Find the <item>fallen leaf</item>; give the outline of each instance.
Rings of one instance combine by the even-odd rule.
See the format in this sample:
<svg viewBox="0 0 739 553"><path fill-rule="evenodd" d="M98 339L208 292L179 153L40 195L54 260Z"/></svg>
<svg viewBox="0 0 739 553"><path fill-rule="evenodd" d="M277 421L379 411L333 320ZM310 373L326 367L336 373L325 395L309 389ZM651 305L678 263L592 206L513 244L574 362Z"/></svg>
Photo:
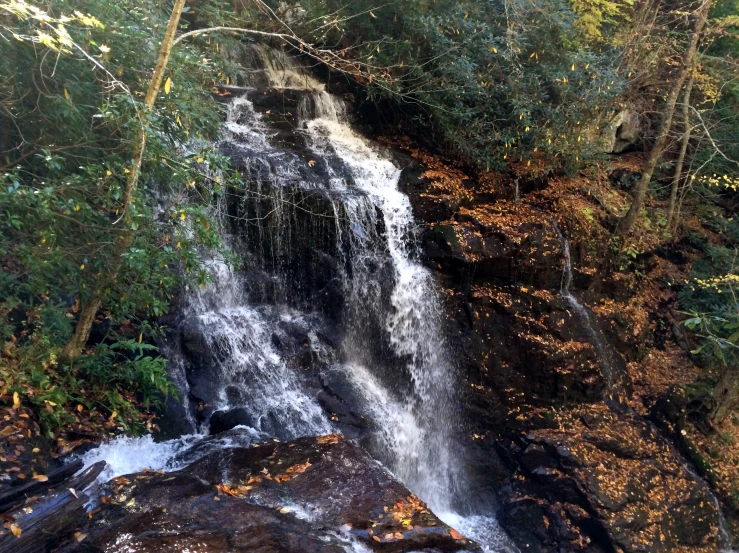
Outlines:
<svg viewBox="0 0 739 553"><path fill-rule="evenodd" d="M10 527L11 532L16 538L20 538L22 533L21 529L17 524L13 523Z"/></svg>
<svg viewBox="0 0 739 553"><path fill-rule="evenodd" d="M46 482L49 480L47 476L43 475L35 475L34 474L33 479L36 480L40 482Z"/></svg>
<svg viewBox="0 0 739 553"><path fill-rule="evenodd" d="M171 78L168 78L165 83L164 88L164 90L166 94L169 94L171 89L172 83Z"/></svg>
<svg viewBox="0 0 739 553"><path fill-rule="evenodd" d="M450 529L450 534L454 540L461 540L465 539L464 536L454 529Z"/></svg>
<svg viewBox="0 0 739 553"><path fill-rule="evenodd" d="M20 407L20 401L18 392L14 392L13 395L13 407L16 408Z"/></svg>
<svg viewBox="0 0 739 553"><path fill-rule="evenodd" d="M76 532L74 535L75 539L79 542L82 542L87 536L86 534L82 534L81 532Z"/></svg>

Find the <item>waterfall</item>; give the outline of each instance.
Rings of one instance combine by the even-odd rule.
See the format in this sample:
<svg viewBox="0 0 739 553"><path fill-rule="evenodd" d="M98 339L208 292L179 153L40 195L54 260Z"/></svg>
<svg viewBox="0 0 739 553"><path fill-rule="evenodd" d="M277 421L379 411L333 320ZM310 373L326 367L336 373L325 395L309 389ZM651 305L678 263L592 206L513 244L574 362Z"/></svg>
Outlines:
<svg viewBox="0 0 739 553"><path fill-rule="evenodd" d="M152 464L160 468L178 467L178 453L207 434L215 412L236 411L257 440L322 434L342 429L320 405L315 392L321 378L340 374L358 400L359 414L373 421L368 450L445 521L460 529L490 552L508 549L508 543L489 508L468 504L469 486L465 481L465 455L455 440L460 428L455 392L458 376L445 344L440 293L431 274L419 261L411 202L399 189L400 170L380 147L360 135L349 123L344 102L304 73L288 58L264 59L261 72L248 78L267 80L272 88L249 91L230 100L220 150L232 158L244 181L243 190L228 189L216 207L223 237L244 262L244 270L233 270L214 260L215 282L191 294L182 313L180 354L172 366L186 409L196 423L199 434L152 448ZM287 138L267 120L270 111L254 107L270 94L281 94L293 125ZM142 442L120 440L99 455L122 460L121 449L144 450ZM199 397L207 407L192 404L188 397Z"/></svg>
<svg viewBox="0 0 739 553"><path fill-rule="evenodd" d="M573 277L569 240L561 231L555 219L553 225L562 245L564 260L564 264L560 289L561 296L573 310L581 324L588 334L592 345L597 352L609 395L613 392L618 385L616 372L607 346L595 322L591 313L570 291Z"/></svg>
<svg viewBox="0 0 739 553"><path fill-rule="evenodd" d="M357 388L366 392L367 405L376 406L371 414L380 427L383 445L389 451L391 468L402 481L437 510L449 511L455 494L459 469L450 450L452 430L455 424L453 395L455 375L447 356L441 329L438 294L430 273L414 257L414 221L409 199L398 190L400 170L342 120L344 110L340 100L324 92L316 92L308 99L314 106L316 117L306 122L312 150L320 156L336 155L347 166L354 187L366 195L351 199L345 209L353 236L353 278L344 281L351 308L354 313L382 303L381 288L365 279L370 270L366 262L378 256L375 215L381 212L385 235L380 247L388 253L392 281L389 311L380 315L394 353L405 361L412 385L408 392L394 398L372 372L360 364L367 361L357 346L363 347L361 335L365 329L357 316L348 323L350 327L345 345L347 375Z"/></svg>

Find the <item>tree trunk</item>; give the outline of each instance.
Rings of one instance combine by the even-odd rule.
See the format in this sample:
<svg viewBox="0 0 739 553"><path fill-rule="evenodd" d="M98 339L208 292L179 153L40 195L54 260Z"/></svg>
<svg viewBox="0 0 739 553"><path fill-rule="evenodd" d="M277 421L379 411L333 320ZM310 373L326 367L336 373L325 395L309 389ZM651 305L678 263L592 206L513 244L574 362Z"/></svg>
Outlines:
<svg viewBox="0 0 739 553"><path fill-rule="evenodd" d="M641 177L636 186L633 201L626 215L620 220L616 230L616 236L624 236L629 233L639 214L644 204L646 194L654 172L664 149L671 126L678 97L687 76L692 67L701 34L707 20L712 0L705 0L696 17L694 30L684 54L680 73L667 99L658 135L642 173Z"/></svg>
<svg viewBox="0 0 739 553"><path fill-rule="evenodd" d="M126 228L117 242L112 257L105 274L82 309L73 335L60 353L60 359L67 362L76 359L81 353L89 337L95 315L102 305L108 288L116 282L123 261L122 256L131 246L135 239L135 232L131 227L131 217L130 208L136 192L146 145L146 118L139 113L139 130L133 154L133 165L127 180L124 198L122 221ZM144 103L147 111L152 109L161 86L175 40L181 14L187 0L175 0L175 2L161 46L157 62L147 92Z"/></svg>
<svg viewBox="0 0 739 553"><path fill-rule="evenodd" d="M720 380L714 388L713 392L713 396L716 402L716 406L710 415L711 419L714 423L720 423L732 412L733 412L739 403L739 373L729 367L725 368Z"/></svg>
<svg viewBox="0 0 739 553"><path fill-rule="evenodd" d="M669 233L671 231L676 209L677 196L682 175L682 171L691 136L690 111L690 103L691 93L694 81L695 67L694 63L689 80L686 86L683 98L683 119L684 127L681 148L677 162L672 184L667 217L667 227Z"/></svg>

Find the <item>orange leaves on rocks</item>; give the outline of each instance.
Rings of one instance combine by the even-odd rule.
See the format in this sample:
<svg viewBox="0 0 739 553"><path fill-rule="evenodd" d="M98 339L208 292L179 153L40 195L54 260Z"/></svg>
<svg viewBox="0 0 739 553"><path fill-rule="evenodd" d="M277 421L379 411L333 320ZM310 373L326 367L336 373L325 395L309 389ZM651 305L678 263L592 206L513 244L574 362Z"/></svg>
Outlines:
<svg viewBox="0 0 739 553"><path fill-rule="evenodd" d="M328 435L320 436L316 438L317 443L324 445L327 444L337 444L342 437L340 434L333 433Z"/></svg>
<svg viewBox="0 0 739 553"><path fill-rule="evenodd" d="M242 485L236 486L229 484L217 484L216 488L221 494L242 498L247 496L250 491L253 487L249 485Z"/></svg>

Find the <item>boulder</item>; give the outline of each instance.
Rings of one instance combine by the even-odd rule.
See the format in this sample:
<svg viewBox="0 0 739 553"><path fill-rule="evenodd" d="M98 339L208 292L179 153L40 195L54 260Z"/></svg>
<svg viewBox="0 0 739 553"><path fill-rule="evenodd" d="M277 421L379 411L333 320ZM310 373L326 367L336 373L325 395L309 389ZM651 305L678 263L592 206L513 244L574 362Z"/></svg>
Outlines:
<svg viewBox="0 0 739 553"><path fill-rule="evenodd" d="M81 532L86 536L82 542L66 544L65 552L150 552L196 550L206 553L246 552L273 553L337 553L344 550L343 545L356 540L370 550L386 552L479 550L479 546L443 523L416 497L357 445L335 434L316 438L303 438L287 443L268 442L248 447L235 447L216 450L179 471L171 473L146 472L115 478L104 487L106 495Z"/></svg>
<svg viewBox="0 0 739 553"><path fill-rule="evenodd" d="M211 434L216 434L230 430L237 426L247 426L257 428L255 420L246 408L237 408L227 411L221 410L213 413L210 418L209 427Z"/></svg>
<svg viewBox="0 0 739 553"><path fill-rule="evenodd" d="M641 135L641 115L636 111L629 108L625 108L616 114L606 125L601 131L602 152L618 154L625 151L636 144Z"/></svg>
<svg viewBox="0 0 739 553"><path fill-rule="evenodd" d="M688 551L696 553L715 551L719 542L717 509L706 485L691 474L652 425L637 415L626 410L619 412L601 404L556 413L556 427L532 429L514 440L500 442L498 447L506 453L502 457L515 465L519 475L501 493L500 522L519 543L527 539L537 542L531 551L618 551L626 553ZM532 527L536 539L531 536Z"/></svg>

